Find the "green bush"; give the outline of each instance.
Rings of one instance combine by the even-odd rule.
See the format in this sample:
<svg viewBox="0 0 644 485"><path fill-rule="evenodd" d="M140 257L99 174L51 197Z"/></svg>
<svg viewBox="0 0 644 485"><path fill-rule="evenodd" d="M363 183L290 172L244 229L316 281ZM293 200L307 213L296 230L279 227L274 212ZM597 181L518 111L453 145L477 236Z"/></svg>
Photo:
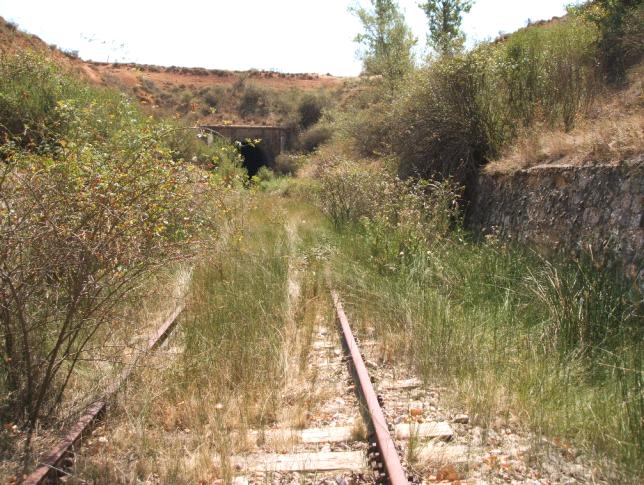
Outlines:
<svg viewBox="0 0 644 485"><path fill-rule="evenodd" d="M525 127L531 126L535 122L544 121L552 126L560 124L568 131L572 128L578 115L584 112L596 94L597 84L594 43L597 38L597 29L582 18L573 15L549 25L525 29L514 34L496 49L496 56L491 59L495 87L500 97L496 109L507 106L508 125L516 121Z"/></svg>
<svg viewBox="0 0 644 485"><path fill-rule="evenodd" d="M390 122L391 105L378 102L374 102L363 106L352 104L334 113L334 130L339 140L347 143L357 155L365 157L388 155L391 151L391 144L390 140L392 136Z"/></svg>
<svg viewBox="0 0 644 485"><path fill-rule="evenodd" d="M330 126L319 124L310 128L299 135L298 143L302 151L306 153L310 153L312 152L321 145L331 139L333 132Z"/></svg>
<svg viewBox="0 0 644 485"><path fill-rule="evenodd" d="M238 107L238 112L243 118L254 116L258 116L263 117L268 115L270 108L270 103L266 91L253 85L248 85L243 88Z"/></svg>
<svg viewBox="0 0 644 485"><path fill-rule="evenodd" d="M222 104L223 100L228 96L227 90L222 86L213 86L207 89L202 93L202 97L208 108L218 109Z"/></svg>
<svg viewBox="0 0 644 485"><path fill-rule="evenodd" d="M591 0L578 7L572 7L571 11L595 24L600 32L596 42L600 67L607 82L613 84L623 83L626 79L626 72L628 68L640 62L642 58L644 31L644 4L639 0Z"/></svg>
<svg viewBox="0 0 644 485"><path fill-rule="evenodd" d="M30 53L22 55L9 55L0 57L0 135L5 141L9 139L18 140L23 145L38 146L50 142L65 130L65 123L57 103L73 95L79 96L82 89L76 81L62 75L54 65L35 54Z"/></svg>
<svg viewBox="0 0 644 485"><path fill-rule="evenodd" d="M593 44L597 29L581 18L573 16L550 24L523 29L498 44L485 44L464 55L437 60L411 77L395 101L390 122L392 148L401 161L400 172L403 176L451 178L465 184L480 165L499 155L502 149L515 139L520 131L540 123L572 129L576 120L591 104L598 90Z"/></svg>
<svg viewBox="0 0 644 485"><path fill-rule="evenodd" d="M369 240L373 258L381 262L385 267L391 260L392 255L396 259L401 255L410 254L407 249L446 237L453 227L458 226L459 216L458 202L460 197L459 192L451 182L402 181L384 169L366 169L355 163L344 161L334 161L321 169L317 204L337 229L359 225L364 231L365 237ZM393 238L383 237L395 233Z"/></svg>
<svg viewBox="0 0 644 485"><path fill-rule="evenodd" d="M92 87L67 76L48 62L29 54L0 58L0 113L4 139L0 147L5 163L0 164L0 321L2 337L0 368L0 413L13 419L26 421L30 433L39 421L48 419L61 403L66 388L89 343L100 347L101 330L115 320L128 298L135 298L144 278L173 260L189 258L214 228L211 221L214 212L207 210L217 180L176 155L167 137L172 133L194 138L194 134L148 116L122 94ZM27 460L30 440L26 438Z"/></svg>
<svg viewBox="0 0 644 485"><path fill-rule="evenodd" d="M299 168L303 165L305 157L301 155L287 154L281 153L276 159L274 163L274 169L277 174L282 175L295 175Z"/></svg>
<svg viewBox="0 0 644 485"><path fill-rule="evenodd" d="M324 106L324 100L318 96L308 94L303 97L298 106L299 122L300 127L305 130L313 126L321 119Z"/></svg>
<svg viewBox="0 0 644 485"><path fill-rule="evenodd" d="M462 57L446 58L417 73L404 89L395 106L391 123L392 147L400 160L399 172L403 177L412 176L426 178L447 178L452 177L461 183L467 182L468 178L482 161L496 154L504 137L503 126L487 104L488 100L483 94L486 89L486 59L475 55Z"/></svg>

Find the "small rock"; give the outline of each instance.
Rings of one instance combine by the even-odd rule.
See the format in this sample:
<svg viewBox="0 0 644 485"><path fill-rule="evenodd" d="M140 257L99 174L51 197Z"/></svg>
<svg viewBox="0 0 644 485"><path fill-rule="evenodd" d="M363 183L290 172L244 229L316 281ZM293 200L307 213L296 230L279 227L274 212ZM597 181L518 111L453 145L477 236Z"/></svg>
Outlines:
<svg viewBox="0 0 644 485"><path fill-rule="evenodd" d="M457 424L468 424L469 422L469 416L465 414L458 414L453 418L453 422Z"/></svg>
<svg viewBox="0 0 644 485"><path fill-rule="evenodd" d="M104 444L108 443L108 441L107 437L103 436L100 436L97 441L102 444Z"/></svg>

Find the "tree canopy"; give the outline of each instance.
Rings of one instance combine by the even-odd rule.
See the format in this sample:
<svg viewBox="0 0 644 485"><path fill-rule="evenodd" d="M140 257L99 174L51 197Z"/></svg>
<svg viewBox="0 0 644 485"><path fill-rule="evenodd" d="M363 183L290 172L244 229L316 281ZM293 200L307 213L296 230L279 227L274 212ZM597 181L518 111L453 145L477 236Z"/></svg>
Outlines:
<svg viewBox="0 0 644 485"><path fill-rule="evenodd" d="M363 73L369 75L381 75L390 85L395 86L414 65L414 58L412 50L417 41L406 23L403 15L396 1L392 0L370 0L371 7L367 8L360 6L353 7L349 9L362 21L364 31L356 36L355 41L362 45L359 54L363 62Z"/></svg>
<svg viewBox="0 0 644 485"><path fill-rule="evenodd" d="M429 45L441 56L450 56L462 49L464 43L465 37L461 29L462 15L470 11L473 4L473 0L429 0L419 6L425 13L428 19L429 27L429 32L427 40Z"/></svg>

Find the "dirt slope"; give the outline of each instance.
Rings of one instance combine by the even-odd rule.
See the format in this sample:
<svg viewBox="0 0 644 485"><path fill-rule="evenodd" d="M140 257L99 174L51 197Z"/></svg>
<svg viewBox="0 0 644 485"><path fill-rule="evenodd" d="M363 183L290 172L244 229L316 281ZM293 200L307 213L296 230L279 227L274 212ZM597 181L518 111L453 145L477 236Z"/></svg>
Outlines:
<svg viewBox="0 0 644 485"><path fill-rule="evenodd" d="M96 84L117 88L135 97L151 109L205 123L239 122L244 123L272 124L281 121L274 109L260 110L249 118L239 114L236 108L248 85L258 89L270 98L275 98L286 92L317 92L342 86L346 78L315 74L291 74L268 71L232 71L198 68L156 66L152 65L101 63L81 60L74 53L64 52L34 35L22 31L15 25L0 17L0 54L33 51L49 57L66 69L70 70ZM213 110L213 103L207 103L204 98L209 94L218 99L217 108Z"/></svg>

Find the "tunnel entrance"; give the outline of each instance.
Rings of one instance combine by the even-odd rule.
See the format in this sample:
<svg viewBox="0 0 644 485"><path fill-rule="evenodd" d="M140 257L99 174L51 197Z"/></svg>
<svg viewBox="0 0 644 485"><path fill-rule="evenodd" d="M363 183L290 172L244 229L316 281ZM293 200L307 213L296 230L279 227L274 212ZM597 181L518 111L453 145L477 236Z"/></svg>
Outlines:
<svg viewBox="0 0 644 485"><path fill-rule="evenodd" d="M246 169L248 171L249 177L255 176L261 167L268 165L268 159L265 153L257 144L243 143L240 148L240 152L243 158L243 165Z"/></svg>

